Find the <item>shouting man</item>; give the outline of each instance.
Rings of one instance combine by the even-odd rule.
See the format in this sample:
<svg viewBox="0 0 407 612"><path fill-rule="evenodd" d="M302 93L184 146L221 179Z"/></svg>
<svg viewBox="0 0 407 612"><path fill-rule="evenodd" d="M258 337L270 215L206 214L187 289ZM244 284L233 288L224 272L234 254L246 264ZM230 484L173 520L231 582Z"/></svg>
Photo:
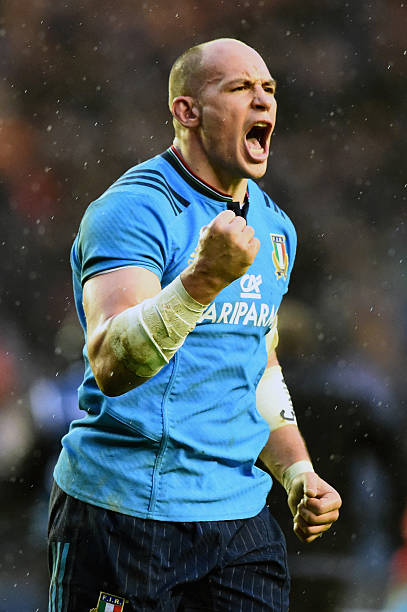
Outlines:
<svg viewBox="0 0 407 612"><path fill-rule="evenodd" d="M341 496L314 472L276 356L278 308L287 289L296 249L296 233L289 218L254 181L266 173L270 141L276 120L275 82L259 53L235 39L219 39L191 48L175 61L169 79L169 102L175 129L174 143L166 152L130 169L87 209L71 252L75 300L86 341L84 350L85 372L78 399L86 417L72 423L56 467L50 509L50 610L87 611L91 608L140 612L145 610L288 611L289 580L284 536L265 503L273 479L255 464L259 456L275 478L285 486L297 536L304 542L313 542L337 520Z"/></svg>

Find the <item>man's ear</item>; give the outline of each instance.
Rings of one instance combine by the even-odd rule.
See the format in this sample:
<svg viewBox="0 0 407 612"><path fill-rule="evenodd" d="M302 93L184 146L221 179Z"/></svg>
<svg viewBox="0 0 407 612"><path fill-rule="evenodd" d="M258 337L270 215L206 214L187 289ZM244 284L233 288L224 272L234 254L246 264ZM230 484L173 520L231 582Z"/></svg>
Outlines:
<svg viewBox="0 0 407 612"><path fill-rule="evenodd" d="M179 96L174 99L172 103L172 109L171 109L173 117L183 126L187 128L194 128L198 126L200 122L200 112L195 100L189 96Z"/></svg>

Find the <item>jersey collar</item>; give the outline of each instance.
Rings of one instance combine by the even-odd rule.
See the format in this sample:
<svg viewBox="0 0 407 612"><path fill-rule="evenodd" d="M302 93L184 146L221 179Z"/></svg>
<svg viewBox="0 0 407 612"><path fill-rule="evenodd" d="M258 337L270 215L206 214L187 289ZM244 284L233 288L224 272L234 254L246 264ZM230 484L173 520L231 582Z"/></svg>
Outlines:
<svg viewBox="0 0 407 612"><path fill-rule="evenodd" d="M193 172L189 167L183 158L178 152L173 145L165 151L162 156L186 181L193 188L206 196L221 202L233 202L233 197L211 186Z"/></svg>

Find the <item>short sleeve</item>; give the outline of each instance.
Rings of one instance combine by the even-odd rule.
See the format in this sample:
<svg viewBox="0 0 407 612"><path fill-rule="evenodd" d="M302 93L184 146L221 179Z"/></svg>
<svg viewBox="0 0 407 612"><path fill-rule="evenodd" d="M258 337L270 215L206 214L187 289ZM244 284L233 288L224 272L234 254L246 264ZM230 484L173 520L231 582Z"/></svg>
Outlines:
<svg viewBox="0 0 407 612"><path fill-rule="evenodd" d="M287 288L288 290L288 285L294 264L296 254L297 246L297 236L295 228L293 224L289 218L287 218L288 222L287 240L288 244L287 244L289 256L289 261L287 277Z"/></svg>
<svg viewBox="0 0 407 612"><path fill-rule="evenodd" d="M79 230L77 242L77 258L79 265L82 286L91 276L111 269L128 266L139 266L153 271L161 279L167 262L169 246L168 225L160 215L160 201L151 200L151 196L142 193L132 193L120 191L108 192L89 206L82 220Z"/></svg>

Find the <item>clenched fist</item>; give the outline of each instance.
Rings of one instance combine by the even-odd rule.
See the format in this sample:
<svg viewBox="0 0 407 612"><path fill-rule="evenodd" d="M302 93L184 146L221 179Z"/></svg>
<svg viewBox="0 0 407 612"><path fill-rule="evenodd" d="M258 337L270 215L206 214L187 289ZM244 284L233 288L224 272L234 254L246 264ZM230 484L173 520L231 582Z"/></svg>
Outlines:
<svg viewBox="0 0 407 612"><path fill-rule="evenodd" d="M309 543L316 539L329 529L339 516L339 510L342 504L341 497L337 491L315 473L308 472L299 475L294 479L288 495L288 503L294 518L294 531L299 539L304 542Z"/></svg>
<svg viewBox="0 0 407 612"><path fill-rule="evenodd" d="M211 302L222 289L244 274L253 262L260 247L260 242L254 235L254 229L247 225L244 218L236 216L234 212L226 210L218 214L209 225L202 228L196 252L197 256L194 262L181 273L181 279L188 293L199 302L203 304Z"/></svg>

